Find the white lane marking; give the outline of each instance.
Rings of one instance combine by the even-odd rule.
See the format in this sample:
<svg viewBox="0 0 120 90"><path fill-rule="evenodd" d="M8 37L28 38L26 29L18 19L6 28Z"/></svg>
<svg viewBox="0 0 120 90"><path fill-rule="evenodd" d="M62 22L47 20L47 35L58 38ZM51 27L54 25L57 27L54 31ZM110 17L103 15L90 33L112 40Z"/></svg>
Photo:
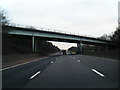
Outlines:
<svg viewBox="0 0 120 90"><path fill-rule="evenodd" d="M116 62L120 62L120 61L110 59L104 58L100 58L103 59L110 61ZM99 57L98 56L98 58L99 58Z"/></svg>
<svg viewBox="0 0 120 90"><path fill-rule="evenodd" d="M19 64L12 66L6 68L0 69L0 71L5 70L16 67L22 65L26 64L37 61L38 60L46 58L45 56L44 58L34 59L36 60L26 62L21 64Z"/></svg>
<svg viewBox="0 0 120 90"><path fill-rule="evenodd" d="M77 61L80 62L80 60Z"/></svg>
<svg viewBox="0 0 120 90"><path fill-rule="evenodd" d="M94 69L92 69L92 71L103 77L104 77L106 76L96 70Z"/></svg>
<svg viewBox="0 0 120 90"><path fill-rule="evenodd" d="M5 70L7 69L16 67L21 65L23 64L19 64L9 67L2 69L0 69L0 71Z"/></svg>
<svg viewBox="0 0 120 90"><path fill-rule="evenodd" d="M42 71L38 71L38 72L34 74L34 75L29 78L30 79L32 79L40 73Z"/></svg>
<svg viewBox="0 0 120 90"><path fill-rule="evenodd" d="M53 61L50 62L53 63Z"/></svg>
<svg viewBox="0 0 120 90"><path fill-rule="evenodd" d="M89 57L94 57L100 59L102 59L115 62L120 62L120 61L119 61L116 59L111 59L100 57L95 56L91 56Z"/></svg>

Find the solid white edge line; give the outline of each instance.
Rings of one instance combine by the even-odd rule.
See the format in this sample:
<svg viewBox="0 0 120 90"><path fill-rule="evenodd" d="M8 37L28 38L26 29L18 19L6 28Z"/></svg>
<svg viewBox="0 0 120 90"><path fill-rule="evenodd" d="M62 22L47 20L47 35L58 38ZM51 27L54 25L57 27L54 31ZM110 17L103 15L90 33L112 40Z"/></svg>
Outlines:
<svg viewBox="0 0 120 90"><path fill-rule="evenodd" d="M88 57L100 58L98 59L103 59L108 61L119 62L120 62L120 61L118 61L118 59L115 60L115 59L106 58L94 56L90 56ZM84 56L85 56L85 55L84 54Z"/></svg>
<svg viewBox="0 0 120 90"><path fill-rule="evenodd" d="M106 76L94 69L91 70L93 71L99 75L103 77L104 77Z"/></svg>
<svg viewBox="0 0 120 90"><path fill-rule="evenodd" d="M7 69L16 67L21 65L22 64L19 64L9 67L2 69L0 69L0 71L6 70Z"/></svg>
<svg viewBox="0 0 120 90"><path fill-rule="evenodd" d="M106 58L99 57L102 59L104 59L110 61L116 62L120 62L120 61L110 59ZM99 58L98 56L97 58Z"/></svg>
<svg viewBox="0 0 120 90"><path fill-rule="evenodd" d="M38 71L38 72L34 74L34 75L29 78L30 79L32 79L40 73L42 71Z"/></svg>
<svg viewBox="0 0 120 90"><path fill-rule="evenodd" d="M22 65L29 63L34 62L38 60L42 59L44 58L40 58L38 59L34 59L36 60L26 62L21 64L19 64L12 66L6 68L0 69L0 71L6 70L12 68Z"/></svg>

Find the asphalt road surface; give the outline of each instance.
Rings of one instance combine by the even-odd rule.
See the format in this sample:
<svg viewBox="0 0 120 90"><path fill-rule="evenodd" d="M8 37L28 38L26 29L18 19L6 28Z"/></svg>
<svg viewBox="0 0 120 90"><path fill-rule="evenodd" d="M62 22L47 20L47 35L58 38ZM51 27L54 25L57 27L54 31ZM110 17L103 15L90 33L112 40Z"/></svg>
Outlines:
<svg viewBox="0 0 120 90"><path fill-rule="evenodd" d="M3 78L2 83L3 88L118 88L118 79L119 81L118 74L118 66L119 62L113 60L95 57L91 56L77 55L55 55L57 56L52 56L45 59L39 60L22 65L21 65L11 68L3 70L2 71Z"/></svg>

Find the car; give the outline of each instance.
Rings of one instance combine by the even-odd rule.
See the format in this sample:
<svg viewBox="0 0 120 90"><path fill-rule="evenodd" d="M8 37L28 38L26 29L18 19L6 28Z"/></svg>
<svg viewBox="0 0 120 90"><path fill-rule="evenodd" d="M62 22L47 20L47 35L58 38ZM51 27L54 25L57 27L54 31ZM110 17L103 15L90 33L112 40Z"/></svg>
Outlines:
<svg viewBox="0 0 120 90"><path fill-rule="evenodd" d="M71 55L75 55L76 54L73 50L71 53Z"/></svg>

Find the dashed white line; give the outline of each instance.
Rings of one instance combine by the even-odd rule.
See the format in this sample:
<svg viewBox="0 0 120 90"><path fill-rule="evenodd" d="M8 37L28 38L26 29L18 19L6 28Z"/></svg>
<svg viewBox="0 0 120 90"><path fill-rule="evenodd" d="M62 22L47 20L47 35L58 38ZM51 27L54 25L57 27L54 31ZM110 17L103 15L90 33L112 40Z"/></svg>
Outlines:
<svg viewBox="0 0 120 90"><path fill-rule="evenodd" d="M42 71L38 71L38 72L34 74L34 75L29 78L30 79L32 79L40 73Z"/></svg>
<svg viewBox="0 0 120 90"><path fill-rule="evenodd" d="M80 60L77 61L80 62Z"/></svg>
<svg viewBox="0 0 120 90"><path fill-rule="evenodd" d="M53 61L50 62L53 63Z"/></svg>
<svg viewBox="0 0 120 90"><path fill-rule="evenodd" d="M92 71L103 77L104 77L106 76L96 70L94 69L92 69Z"/></svg>

